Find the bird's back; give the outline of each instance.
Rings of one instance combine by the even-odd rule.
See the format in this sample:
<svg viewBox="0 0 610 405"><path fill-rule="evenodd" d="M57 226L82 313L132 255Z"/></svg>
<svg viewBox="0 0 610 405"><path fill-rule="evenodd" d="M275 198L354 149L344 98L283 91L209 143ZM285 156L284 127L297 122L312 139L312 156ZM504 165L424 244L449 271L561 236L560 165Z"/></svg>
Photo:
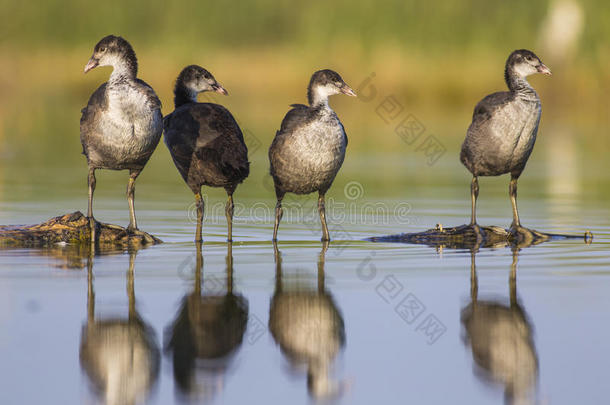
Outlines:
<svg viewBox="0 0 610 405"><path fill-rule="evenodd" d="M499 92L488 95L475 106L472 120L462 147L460 157L463 164L475 175L492 176L522 170L532 150L538 127L540 116L540 105L539 100L525 100L510 92Z"/></svg>

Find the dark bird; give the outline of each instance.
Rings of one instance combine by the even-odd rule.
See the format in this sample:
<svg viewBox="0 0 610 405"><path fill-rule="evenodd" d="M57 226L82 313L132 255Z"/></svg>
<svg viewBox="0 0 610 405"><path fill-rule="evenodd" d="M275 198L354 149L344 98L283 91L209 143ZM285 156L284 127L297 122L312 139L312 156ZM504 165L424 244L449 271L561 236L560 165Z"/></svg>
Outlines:
<svg viewBox="0 0 610 405"><path fill-rule="evenodd" d="M512 52L506 62L504 77L510 91L493 93L487 96L476 105L471 123L461 150L460 159L473 176L471 184L471 195L472 205L471 224L480 234L480 229L476 223L476 201L479 191L478 176L495 176L510 173L509 193L513 211L512 230L516 231L521 228L517 207L517 181L525 166L534 146L541 115L541 103L537 93L526 80L527 76L537 73L548 75L552 73L533 52L524 49Z"/></svg>
<svg viewBox="0 0 610 405"><path fill-rule="evenodd" d="M330 240L326 222L324 198L325 194L332 184L344 160L348 140L343 126L335 112L329 107L328 96L341 93L351 96L356 96L355 92L346 84L339 74L327 69L315 72L312 76L308 88L308 98L309 106L298 104L291 105L292 109L285 116L269 149L270 173L273 178L277 200L273 239L277 241L277 233L283 213L281 203L285 193L308 194L316 191L319 193L318 208L323 232L322 241Z"/></svg>
<svg viewBox="0 0 610 405"><path fill-rule="evenodd" d="M89 191L88 210L93 242L95 238L95 226L92 205L96 182L95 169L130 170L130 176L127 189L130 217L128 231L132 232L137 230L134 203L135 181L157 146L162 133L162 124L161 103L154 91L149 85L136 77L138 66L136 56L130 44L121 37L109 35L98 42L84 70L85 74L98 66L113 66L109 81L101 85L90 98L87 106L83 109L80 124L80 134L83 152L87 159L89 169L88 180Z"/></svg>
<svg viewBox="0 0 610 405"><path fill-rule="evenodd" d="M202 92L212 91L225 95L229 94L208 71L197 65L192 65L184 68L176 80L174 92L175 110L164 118L164 139L175 165L185 181L195 195L197 208L197 220L196 241L202 241L202 226L204 211L204 203L201 193L201 186L224 187L228 195L225 211L228 225L228 241L232 241L232 224L234 207L233 194L236 188L249 174L248 150L238 124L230 112L223 106L212 103L197 103L197 95Z"/></svg>

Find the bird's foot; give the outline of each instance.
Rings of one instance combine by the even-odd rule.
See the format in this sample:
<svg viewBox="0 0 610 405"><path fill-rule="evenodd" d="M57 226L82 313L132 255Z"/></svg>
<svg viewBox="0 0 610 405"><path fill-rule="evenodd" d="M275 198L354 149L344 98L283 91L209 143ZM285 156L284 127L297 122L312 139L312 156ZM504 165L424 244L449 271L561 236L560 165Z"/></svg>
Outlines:
<svg viewBox="0 0 610 405"><path fill-rule="evenodd" d="M527 246L531 245L533 241L536 237L536 232L531 230L513 222L510 227L509 231L513 238L513 242L518 246Z"/></svg>
<svg viewBox="0 0 610 405"><path fill-rule="evenodd" d="M141 233L137 227L130 224L130 225L127 226L126 230L128 234L136 234Z"/></svg>

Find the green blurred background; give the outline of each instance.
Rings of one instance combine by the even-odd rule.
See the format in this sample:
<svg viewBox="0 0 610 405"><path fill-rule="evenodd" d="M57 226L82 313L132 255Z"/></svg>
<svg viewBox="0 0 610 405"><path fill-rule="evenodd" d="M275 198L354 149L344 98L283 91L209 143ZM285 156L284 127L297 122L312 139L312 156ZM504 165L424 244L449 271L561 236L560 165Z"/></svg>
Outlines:
<svg viewBox="0 0 610 405"><path fill-rule="evenodd" d="M334 97L331 102L346 127L350 142L343 176L337 178L338 187L356 178L366 186L367 194L408 198L422 188L431 196L430 185L437 185L439 199L451 184L463 184L463 196L467 205L469 176L459 163L459 147L467 129L474 105L486 94L505 89L502 72L507 55L516 48L530 48L553 70L553 77L532 77L530 81L543 101L543 117L537 146L524 177L554 179L559 185L559 193L577 195L583 190L604 200L610 195L607 177L590 174L609 172L608 107L610 51L610 6L606 0L500 1L479 0L419 1L311 1L305 2L258 0L244 2L194 1L30 1L0 0L3 22L0 26L0 145L2 201L40 200L73 193L86 202L86 167L79 140L79 113L96 87L108 78L110 68L99 68L84 76L82 71L97 40L110 33L122 36L131 41L140 62L139 76L155 89L162 100L164 115L173 110L172 88L175 78L183 66L194 63L209 69L229 91L230 96L210 98L229 107L247 134L253 173L241 190L246 196L274 198L269 189L261 185L268 169L266 150L290 103L305 102L305 89L312 71L329 67L339 72L349 85L362 92L364 80L372 77L376 97ZM440 141L447 152L433 165L428 165L425 156L394 133L395 123L386 124L377 111L381 102L392 95L406 113L412 114ZM191 199L162 144L139 180L138 192L163 185L179 191L181 199ZM524 184L533 193L551 192L534 181ZM102 174L123 187L127 174ZM48 184L53 193L41 197L40 183ZM503 180L496 193L507 193ZM122 197L114 187L107 195ZM572 181L577 186L561 186Z"/></svg>

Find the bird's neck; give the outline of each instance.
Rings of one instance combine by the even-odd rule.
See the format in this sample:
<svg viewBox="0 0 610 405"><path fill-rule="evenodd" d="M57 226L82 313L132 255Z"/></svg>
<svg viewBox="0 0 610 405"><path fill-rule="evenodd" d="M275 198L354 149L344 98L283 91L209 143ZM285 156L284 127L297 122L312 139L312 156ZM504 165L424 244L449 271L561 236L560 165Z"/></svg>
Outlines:
<svg viewBox="0 0 610 405"><path fill-rule="evenodd" d="M511 92L520 98L533 101L538 99L538 96L536 92L526 79L526 78L518 74L512 69L507 67L505 71L505 80L508 87Z"/></svg>
<svg viewBox="0 0 610 405"><path fill-rule="evenodd" d="M131 80L136 80L138 66L135 56L129 57L118 57L110 64L113 66L113 70L110 76L110 83L116 82L123 81L126 79Z"/></svg>
<svg viewBox="0 0 610 405"><path fill-rule="evenodd" d="M329 95L320 85L315 87L308 87L308 102L312 108L318 108L331 110L328 101Z"/></svg>
<svg viewBox="0 0 610 405"><path fill-rule="evenodd" d="M176 83L174 91L174 99L175 109L183 105L190 103L197 103L197 92L192 91L181 83Z"/></svg>

